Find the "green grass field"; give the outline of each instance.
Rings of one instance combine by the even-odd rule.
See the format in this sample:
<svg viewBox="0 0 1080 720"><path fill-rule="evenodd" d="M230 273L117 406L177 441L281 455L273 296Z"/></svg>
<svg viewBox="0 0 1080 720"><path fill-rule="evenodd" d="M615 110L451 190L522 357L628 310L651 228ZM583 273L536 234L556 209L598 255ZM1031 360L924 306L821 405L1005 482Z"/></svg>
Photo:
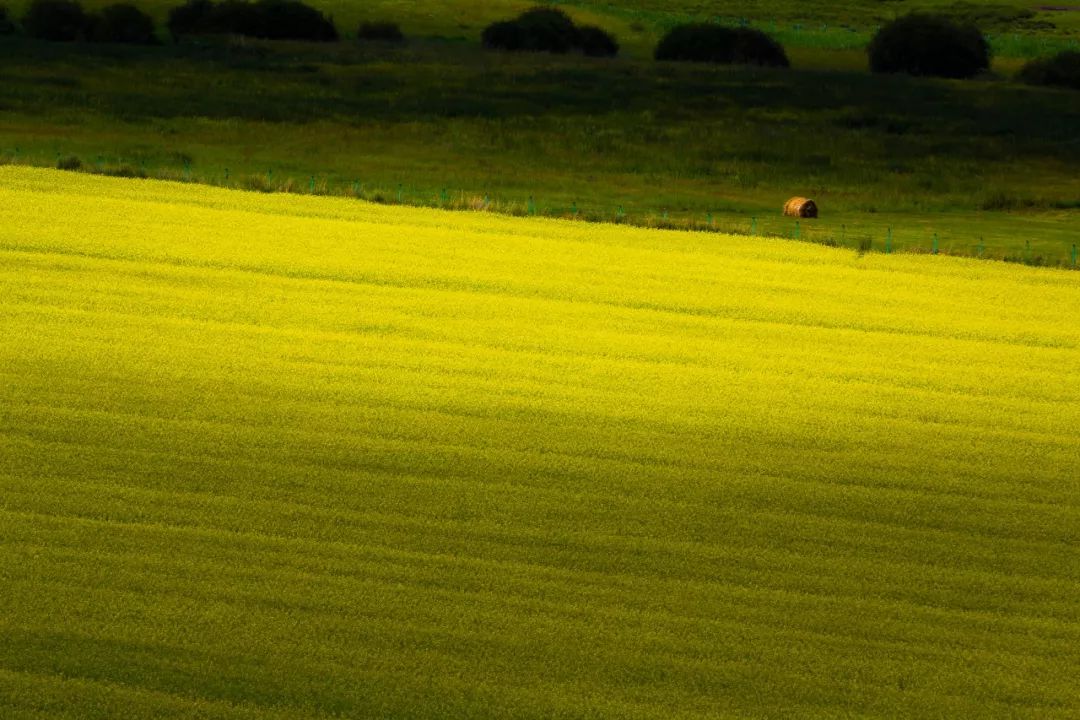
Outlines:
<svg viewBox="0 0 1080 720"><path fill-rule="evenodd" d="M352 195L408 204L468 207L484 203L505 213L527 213L531 196L537 213L653 225L706 226L711 218L715 229L793 236L795 224L779 215L784 202L794 194L816 198L823 217L799 227L801 238L884 250L891 231L893 248L931 252L936 234L941 252L1071 266L1073 246L1080 241L1080 108L1069 91L1024 87L1000 80L957 82L872 77L863 70L801 68L790 72L683 66L623 58L612 61L485 53L472 43L417 41L401 49L283 45L256 43L169 46L150 50L0 42L0 161L52 166L71 156L87 170L125 171L236 187Z"/></svg>
<svg viewBox="0 0 1080 720"><path fill-rule="evenodd" d="M1075 717L1080 715L1080 434L1080 274L950 257L866 254L780 240L374 205L347 199L254 194L185 184L127 180L0 166L0 716L6 718L454 718Z"/></svg>

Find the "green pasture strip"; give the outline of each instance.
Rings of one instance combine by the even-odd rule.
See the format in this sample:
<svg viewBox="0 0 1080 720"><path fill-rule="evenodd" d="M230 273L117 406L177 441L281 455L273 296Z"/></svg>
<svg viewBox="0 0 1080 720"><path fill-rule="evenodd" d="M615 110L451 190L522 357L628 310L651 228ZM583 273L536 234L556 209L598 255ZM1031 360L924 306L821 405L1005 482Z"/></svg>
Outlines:
<svg viewBox="0 0 1080 720"><path fill-rule="evenodd" d="M1080 667L1080 489L1075 471L1080 419L1080 278L1074 273L932 256L868 254L772 239L389 207L343 199L243 193L188 184L125 180L0 166L0 635L0 713L6 717L464 717L1067 716L1080 710L1074 679Z"/></svg>
<svg viewBox="0 0 1080 720"><path fill-rule="evenodd" d="M0 102L0 163L54 166L74 159L83 171L144 175L272 192L340 195L383 202L770 235L875 250L957 254L1072 267L1080 189L1077 109L1070 92L1021 87L1001 82L954 82L871 77L862 72L775 71L493 55L450 44L416 44L401 50L334 50L260 45L184 48L85 50L29 43L0 50L6 60ZM814 197L823 217L797 223L779 212L792 195ZM161 80L151 87L141 80L148 73Z"/></svg>

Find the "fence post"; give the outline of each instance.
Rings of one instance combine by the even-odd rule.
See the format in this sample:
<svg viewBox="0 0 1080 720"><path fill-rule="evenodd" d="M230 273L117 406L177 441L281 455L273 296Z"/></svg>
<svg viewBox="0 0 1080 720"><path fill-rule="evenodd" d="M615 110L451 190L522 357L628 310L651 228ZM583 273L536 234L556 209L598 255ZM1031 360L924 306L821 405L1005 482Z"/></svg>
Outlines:
<svg viewBox="0 0 1080 720"><path fill-rule="evenodd" d="M228 185L230 177L230 172L228 168L225 168L224 173L225 184Z"/></svg>
<svg viewBox="0 0 1080 720"><path fill-rule="evenodd" d="M527 210L529 215L536 215L536 207L534 197L530 194L528 201L528 205Z"/></svg>
<svg viewBox="0 0 1080 720"><path fill-rule="evenodd" d="M309 192L314 193L315 189L315 177L313 174L310 178L309 183Z"/></svg>
<svg viewBox="0 0 1080 720"><path fill-rule="evenodd" d="M403 200L403 186L400 182L397 187L397 200L398 204L402 204Z"/></svg>
<svg viewBox="0 0 1080 720"><path fill-rule="evenodd" d="M616 216L616 222L622 222L625 218L625 214L623 206L619 205L617 209Z"/></svg>
<svg viewBox="0 0 1080 720"><path fill-rule="evenodd" d="M796 220L795 222L794 233L793 237L797 240L801 238L801 232L800 221Z"/></svg>
<svg viewBox="0 0 1080 720"><path fill-rule="evenodd" d="M892 231L891 227L887 228L886 245L886 254L892 254Z"/></svg>
<svg viewBox="0 0 1080 720"><path fill-rule="evenodd" d="M985 249L984 239L980 236L980 242L977 248L978 257L980 258L983 256Z"/></svg>
<svg viewBox="0 0 1080 720"><path fill-rule="evenodd" d="M1071 249L1071 262L1074 269L1077 267L1078 261L1078 246L1074 243Z"/></svg>
<svg viewBox="0 0 1080 720"><path fill-rule="evenodd" d="M939 254L939 238L936 232L933 234L932 247L932 254L936 255Z"/></svg>
<svg viewBox="0 0 1080 720"><path fill-rule="evenodd" d="M578 210L576 200L572 202L571 211L575 219L577 218L578 214Z"/></svg>

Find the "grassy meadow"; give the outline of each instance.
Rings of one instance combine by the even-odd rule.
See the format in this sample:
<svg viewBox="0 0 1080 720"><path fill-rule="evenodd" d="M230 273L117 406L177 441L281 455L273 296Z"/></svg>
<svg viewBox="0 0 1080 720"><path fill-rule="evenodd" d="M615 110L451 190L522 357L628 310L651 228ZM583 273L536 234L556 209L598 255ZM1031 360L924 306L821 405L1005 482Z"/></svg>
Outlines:
<svg viewBox="0 0 1080 720"><path fill-rule="evenodd" d="M856 247L964 254L1041 264L1072 265L1080 214L1080 108L1069 91L1024 87L1001 80L957 82L869 76L861 52L840 53L849 69L829 67L837 53L809 49L792 71L680 66L630 58L611 60L487 53L472 42L427 39L400 48L259 43L180 44L148 49L51 45L21 41L0 42L0 162L53 166L75 159L84 170L135 174L261 190L358 196L376 201L588 219L775 235ZM799 224L779 216L783 202L795 194L815 197L822 209L821 220Z"/></svg>
<svg viewBox="0 0 1080 720"><path fill-rule="evenodd" d="M294 196L6 166L0 168L0 712L3 718L455 718L1074 717L1080 714L1080 477L1080 274L952 257L864 253L775 239L380 205L342 198Z"/></svg>

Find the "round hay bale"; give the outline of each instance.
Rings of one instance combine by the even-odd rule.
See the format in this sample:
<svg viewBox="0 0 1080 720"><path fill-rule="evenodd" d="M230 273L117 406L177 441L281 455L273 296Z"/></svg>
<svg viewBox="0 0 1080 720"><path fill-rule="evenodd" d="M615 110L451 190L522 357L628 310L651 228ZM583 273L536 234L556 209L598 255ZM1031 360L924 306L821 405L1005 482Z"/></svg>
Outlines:
<svg viewBox="0 0 1080 720"><path fill-rule="evenodd" d="M801 218L818 218L818 209L816 204L813 200L801 197L793 197L784 205L784 215L787 216Z"/></svg>

